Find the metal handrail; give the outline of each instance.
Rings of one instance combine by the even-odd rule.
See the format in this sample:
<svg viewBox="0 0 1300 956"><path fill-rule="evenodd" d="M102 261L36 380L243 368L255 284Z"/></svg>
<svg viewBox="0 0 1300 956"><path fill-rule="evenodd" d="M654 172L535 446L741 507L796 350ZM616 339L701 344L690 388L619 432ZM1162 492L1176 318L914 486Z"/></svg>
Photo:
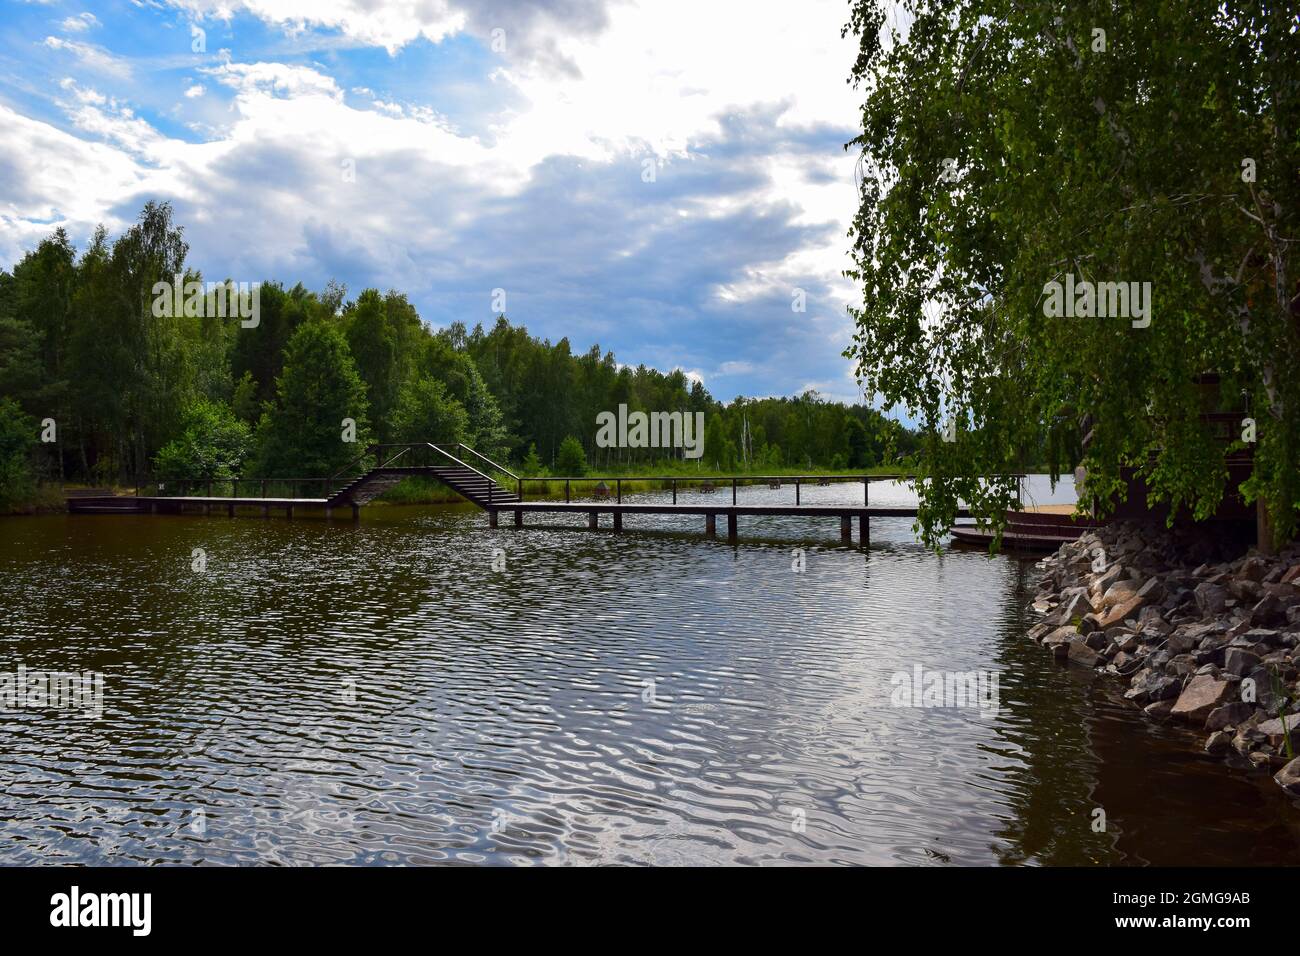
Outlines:
<svg viewBox="0 0 1300 956"><path fill-rule="evenodd" d="M656 476L652 475L592 476L566 476L526 477L521 480L528 482L563 481L664 481L676 480L683 482L714 481L737 481L741 482L780 481L787 482L816 480L847 481L878 481L917 478L914 474L848 475L813 475L702 475L697 476L673 475ZM988 478L1003 477L1028 477L1024 472L980 476Z"/></svg>
<svg viewBox="0 0 1300 956"><path fill-rule="evenodd" d="M519 476L472 448L459 441L455 447L468 451L482 461L513 479L519 481Z"/></svg>
<svg viewBox="0 0 1300 956"><path fill-rule="evenodd" d="M440 447L432 443L425 443L431 448L455 464L472 472L490 483L495 484L495 481L485 474L477 469L461 460Z"/></svg>

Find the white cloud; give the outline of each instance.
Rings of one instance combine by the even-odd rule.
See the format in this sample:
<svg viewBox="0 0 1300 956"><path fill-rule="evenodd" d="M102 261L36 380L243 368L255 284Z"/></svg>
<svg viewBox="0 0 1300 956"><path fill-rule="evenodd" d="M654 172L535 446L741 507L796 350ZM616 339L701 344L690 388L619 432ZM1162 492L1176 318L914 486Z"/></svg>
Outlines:
<svg viewBox="0 0 1300 956"><path fill-rule="evenodd" d="M367 0L211 0L172 0L173 4L197 17L229 19L234 11L241 7L264 21L277 25L290 34L298 34L313 26L338 30L347 36L370 45L385 47L391 54L421 36L435 43L464 28L466 14L453 11L444 0L388 0L378 3Z"/></svg>
<svg viewBox="0 0 1300 956"><path fill-rule="evenodd" d="M100 23L93 13L88 12L84 12L75 16L70 16L64 19L61 24L62 29L66 32L84 32L94 27L100 26Z"/></svg>
<svg viewBox="0 0 1300 956"><path fill-rule="evenodd" d="M134 193L149 175L133 157L110 144L91 142L22 115L0 103L0 141L5 145L1 159L6 172L0 179L0 260L11 264L51 232L51 222L67 227L73 235L88 234L100 220L115 226L115 218L106 214L112 196Z"/></svg>
<svg viewBox="0 0 1300 956"><path fill-rule="evenodd" d="M43 44L50 49L69 53L88 68L95 71L124 79L130 76L131 71L128 63L98 46L47 35Z"/></svg>
<svg viewBox="0 0 1300 956"><path fill-rule="evenodd" d="M201 84L193 84L184 90L184 96L187 98L195 98L202 97L206 91L206 88Z"/></svg>

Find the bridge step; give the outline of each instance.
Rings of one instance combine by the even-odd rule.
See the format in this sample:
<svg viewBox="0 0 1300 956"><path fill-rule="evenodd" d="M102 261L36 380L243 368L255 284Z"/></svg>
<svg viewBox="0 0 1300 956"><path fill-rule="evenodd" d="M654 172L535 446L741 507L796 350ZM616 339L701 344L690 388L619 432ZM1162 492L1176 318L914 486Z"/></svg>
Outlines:
<svg viewBox="0 0 1300 956"><path fill-rule="evenodd" d="M330 498L332 504L364 504L381 495L410 474L423 471L441 481L454 491L481 508L507 506L520 500L518 495L471 469L455 466L436 466L425 469L376 469L358 478Z"/></svg>

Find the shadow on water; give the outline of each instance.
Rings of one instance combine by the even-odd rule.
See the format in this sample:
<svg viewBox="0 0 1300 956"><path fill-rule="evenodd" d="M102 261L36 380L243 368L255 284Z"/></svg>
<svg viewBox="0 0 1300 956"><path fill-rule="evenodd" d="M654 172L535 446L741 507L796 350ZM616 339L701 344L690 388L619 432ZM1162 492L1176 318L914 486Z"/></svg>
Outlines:
<svg viewBox="0 0 1300 956"><path fill-rule="evenodd" d="M1111 679L1078 666L1054 662L1049 654L1022 637L1034 619L1024 611L1033 596L1037 575L1030 560L1009 563L998 659L1006 680L1007 705L1020 716L1002 729L1006 745L1021 755L1012 815L996 833L1004 843L997 855L1002 863L1164 865L1275 865L1300 863L1300 812L1266 775L1237 772L1199 750L1204 736L1178 726L1149 721L1122 697L1122 687Z"/></svg>

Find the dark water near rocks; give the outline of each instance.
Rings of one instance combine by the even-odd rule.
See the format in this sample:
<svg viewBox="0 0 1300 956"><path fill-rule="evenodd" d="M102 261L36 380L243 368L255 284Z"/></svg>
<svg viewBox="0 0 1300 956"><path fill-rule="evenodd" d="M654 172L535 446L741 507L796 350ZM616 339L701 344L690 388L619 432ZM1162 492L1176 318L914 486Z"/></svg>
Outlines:
<svg viewBox="0 0 1300 956"><path fill-rule="evenodd" d="M0 863L392 864L465 863L1279 864L1300 862L1300 811L1267 779L1229 770L1198 752L1191 736L1146 722L1106 680L1058 665L1022 636L1035 575L1029 563L962 550L936 556L913 543L909 520L873 521L871 549L840 547L834 520L742 519L738 545L703 539L699 519L629 517L624 535L559 526L490 531L482 513L454 508L368 508L360 522L213 517L75 516L0 519L0 667L104 672L104 715L96 720L54 710L0 710ZM1000 709L891 707L890 675L922 669L996 672ZM853 496L854 488L807 489L808 501ZM806 572L793 572L794 548L803 547ZM1106 832L1093 832L1096 807L1106 811ZM192 570L194 548L206 552L206 570Z"/></svg>

